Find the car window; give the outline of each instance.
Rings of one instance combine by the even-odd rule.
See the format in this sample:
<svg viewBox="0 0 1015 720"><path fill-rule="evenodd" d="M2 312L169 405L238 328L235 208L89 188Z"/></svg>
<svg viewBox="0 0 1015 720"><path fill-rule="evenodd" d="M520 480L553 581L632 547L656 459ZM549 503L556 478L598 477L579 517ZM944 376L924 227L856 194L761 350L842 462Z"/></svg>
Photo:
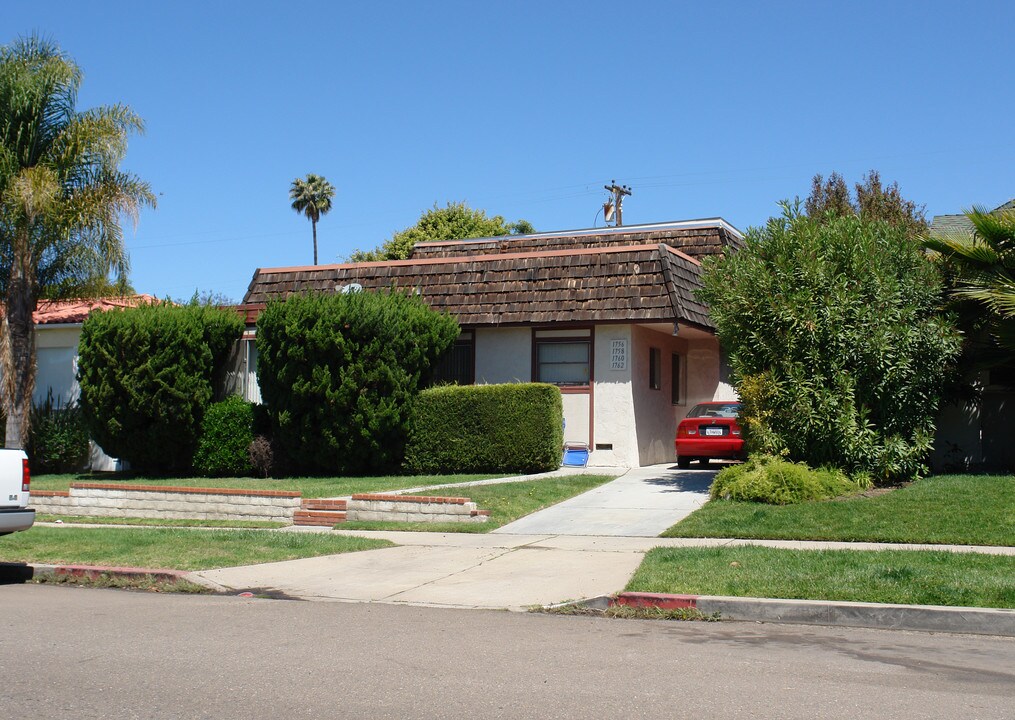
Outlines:
<svg viewBox="0 0 1015 720"><path fill-rule="evenodd" d="M704 404L696 405L687 416L690 418L711 417L734 418L738 416L741 407L741 403L722 403L718 404Z"/></svg>

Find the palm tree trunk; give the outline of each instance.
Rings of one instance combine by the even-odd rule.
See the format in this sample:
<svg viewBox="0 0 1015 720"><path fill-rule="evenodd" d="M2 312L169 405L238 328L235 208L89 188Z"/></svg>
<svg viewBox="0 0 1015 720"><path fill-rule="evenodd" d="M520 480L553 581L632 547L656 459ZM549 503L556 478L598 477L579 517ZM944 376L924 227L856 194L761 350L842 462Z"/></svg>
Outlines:
<svg viewBox="0 0 1015 720"><path fill-rule="evenodd" d="M316 229L316 221L312 220L313 243L314 255L314 265L315 267L318 263L317 238Z"/></svg>
<svg viewBox="0 0 1015 720"><path fill-rule="evenodd" d="M28 252L24 248L18 253L12 265L0 345L3 372L2 403L6 416L5 448L24 448L27 442L30 425L30 411L35 379L35 357L33 315L34 306L33 287L30 270L26 265L30 260L23 256Z"/></svg>

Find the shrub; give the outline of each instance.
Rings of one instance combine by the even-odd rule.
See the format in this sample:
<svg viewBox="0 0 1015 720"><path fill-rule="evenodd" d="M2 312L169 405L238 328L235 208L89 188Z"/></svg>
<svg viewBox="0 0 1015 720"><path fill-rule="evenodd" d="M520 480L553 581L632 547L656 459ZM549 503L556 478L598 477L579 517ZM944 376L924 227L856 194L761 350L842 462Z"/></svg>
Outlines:
<svg viewBox="0 0 1015 720"><path fill-rule="evenodd" d="M550 470L560 466L563 439L562 406L559 388L548 384L527 383L477 386L443 386L423 390L415 405L405 463L408 470L419 473L516 472L534 472Z"/></svg>
<svg viewBox="0 0 1015 720"><path fill-rule="evenodd" d="M249 462L255 474L260 477L266 478L273 474L275 470L274 449L273 443L270 438L264 435L258 435L253 438L248 448L248 456Z"/></svg>
<svg viewBox="0 0 1015 720"><path fill-rule="evenodd" d="M250 461L249 449L253 439L253 405L236 396L232 396L222 401L210 405L203 418L197 449L194 455L194 468L198 473L209 476L248 476L254 471Z"/></svg>
<svg viewBox="0 0 1015 720"><path fill-rule="evenodd" d="M158 304L90 314L83 324L79 350L78 378L81 389L81 405L92 437L108 453L127 460L139 472L189 471L205 411L212 398L212 379L232 343L242 332L243 322L237 313L198 305L178 306Z"/></svg>
<svg viewBox="0 0 1015 720"><path fill-rule="evenodd" d="M430 310L418 296L394 291L295 295L283 301L270 302L257 320L258 382L271 419L276 448L282 449L288 469L301 472L354 474L395 469L401 461L413 399L429 377L432 365L452 344L460 332L453 317Z"/></svg>
<svg viewBox="0 0 1015 720"><path fill-rule="evenodd" d="M802 463L793 463L781 458L764 455L750 456L745 464L726 467L717 474L710 488L711 499L736 500L781 505L827 499L857 493L869 486L869 481L854 482L841 470L830 468L813 469Z"/></svg>
<svg viewBox="0 0 1015 720"><path fill-rule="evenodd" d="M51 391L43 403L32 407L29 440L26 449L32 474L78 472L85 467L89 454L89 438L87 426L81 409L75 402L63 408L54 400Z"/></svg>
<svg viewBox="0 0 1015 720"><path fill-rule="evenodd" d="M950 319L940 313L942 285L939 273L904 226L866 221L854 216L808 219L787 206L785 215L749 232L744 248L723 258L706 261L699 296L708 303L722 343L729 353L734 380L744 400L744 429L749 451L783 454L814 466L830 465L850 472L868 472L880 482L911 478L923 470L922 461L930 447L937 407L949 366L958 353L959 337Z"/></svg>

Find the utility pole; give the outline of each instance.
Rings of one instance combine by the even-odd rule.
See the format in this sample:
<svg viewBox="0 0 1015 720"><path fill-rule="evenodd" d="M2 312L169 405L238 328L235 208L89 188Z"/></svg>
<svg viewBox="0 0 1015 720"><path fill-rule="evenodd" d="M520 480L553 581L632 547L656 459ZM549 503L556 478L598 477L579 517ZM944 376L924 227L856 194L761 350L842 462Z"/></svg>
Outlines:
<svg viewBox="0 0 1015 720"><path fill-rule="evenodd" d="M622 226L622 205L624 196L630 196L632 193L631 188L625 185L618 186L614 180L611 180L611 184L603 187L613 195L613 201L616 217L616 227Z"/></svg>

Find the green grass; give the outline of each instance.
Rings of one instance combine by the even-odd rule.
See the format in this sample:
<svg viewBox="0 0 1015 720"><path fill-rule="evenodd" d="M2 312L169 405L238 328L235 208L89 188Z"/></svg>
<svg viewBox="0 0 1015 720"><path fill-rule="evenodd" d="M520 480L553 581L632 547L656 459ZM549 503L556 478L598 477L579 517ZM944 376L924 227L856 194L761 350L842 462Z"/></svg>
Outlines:
<svg viewBox="0 0 1015 720"><path fill-rule="evenodd" d="M0 561L137 567L155 569L199 570L335 554L392 546L388 541L312 533L281 532L266 530L212 530L204 531L164 528L114 528L36 527L28 531L5 536L0 544Z"/></svg>
<svg viewBox="0 0 1015 720"><path fill-rule="evenodd" d="M189 519L164 519L96 516L72 516L49 514L37 514L36 522L61 522L67 524L85 524L128 525L166 527L176 527L268 529L286 527L289 523L269 521L223 520Z"/></svg>
<svg viewBox="0 0 1015 720"><path fill-rule="evenodd" d="M860 551L852 550L800 551L748 546L715 548L656 548L649 552L627 586L625 591L710 595L1002 608L1015 608L1015 557L941 551Z"/></svg>
<svg viewBox="0 0 1015 720"><path fill-rule="evenodd" d="M190 487L299 491L304 498L334 497L362 493L474 481L506 476L491 474L468 474L433 476L321 477L311 477L276 479L248 478L207 478L195 477L173 478L153 478L122 474L55 474L33 476L31 486L33 490L67 490L72 482L95 482Z"/></svg>
<svg viewBox="0 0 1015 720"><path fill-rule="evenodd" d="M663 533L663 537L728 537L760 539L818 540L1015 546L1015 476L942 475L919 480L906 487L879 496L781 506L718 500L712 501Z"/></svg>
<svg viewBox="0 0 1015 720"><path fill-rule="evenodd" d="M482 533L488 532L524 516L555 504L612 480L615 476L599 475L577 475L573 476L545 478L538 480L461 488L454 493L436 492L432 496L459 497L464 496L477 503L479 509L490 510L490 519L484 523L426 523L365 521L348 522L335 526L341 529L360 530L383 530Z"/></svg>

